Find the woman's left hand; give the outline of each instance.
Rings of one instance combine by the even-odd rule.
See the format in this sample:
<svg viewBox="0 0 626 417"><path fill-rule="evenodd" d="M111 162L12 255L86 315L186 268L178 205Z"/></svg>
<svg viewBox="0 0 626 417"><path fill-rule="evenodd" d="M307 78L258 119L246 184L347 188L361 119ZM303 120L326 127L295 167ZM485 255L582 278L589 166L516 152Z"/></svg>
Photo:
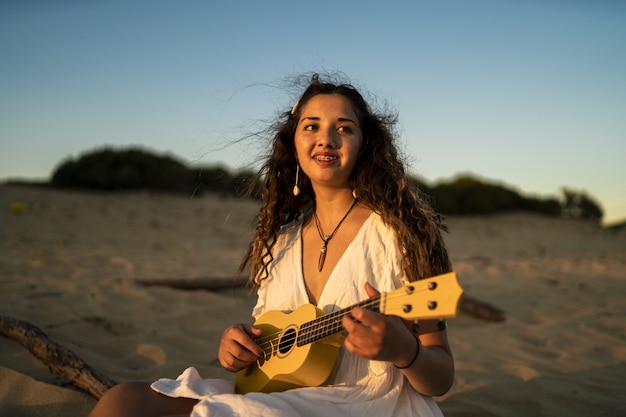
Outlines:
<svg viewBox="0 0 626 417"><path fill-rule="evenodd" d="M356 355L367 359L391 362L399 366L406 364L410 361L418 347L416 338L409 329L409 324L396 316L387 316L359 307L352 309L351 315L343 317L342 323L348 334L344 343L345 348L350 352ZM366 284L366 291L370 297L380 294L371 285Z"/></svg>

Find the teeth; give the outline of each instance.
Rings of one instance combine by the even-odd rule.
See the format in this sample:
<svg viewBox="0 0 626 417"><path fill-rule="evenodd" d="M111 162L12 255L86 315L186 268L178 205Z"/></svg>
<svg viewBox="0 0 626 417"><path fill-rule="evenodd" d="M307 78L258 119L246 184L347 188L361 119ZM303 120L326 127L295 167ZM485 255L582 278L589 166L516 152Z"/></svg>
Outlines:
<svg viewBox="0 0 626 417"><path fill-rule="evenodd" d="M317 160L324 161L329 161L337 159L336 157L332 156L317 156L315 157Z"/></svg>

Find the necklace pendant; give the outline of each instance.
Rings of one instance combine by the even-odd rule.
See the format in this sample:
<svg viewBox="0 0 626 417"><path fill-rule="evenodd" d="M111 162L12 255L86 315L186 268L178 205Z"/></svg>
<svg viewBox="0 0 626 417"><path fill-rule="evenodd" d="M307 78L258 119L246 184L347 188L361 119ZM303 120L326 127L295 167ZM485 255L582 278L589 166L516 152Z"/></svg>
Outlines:
<svg viewBox="0 0 626 417"><path fill-rule="evenodd" d="M325 261L327 249L328 242L333 238L341 225L359 201L355 199L351 206L337 225L331 234L326 235L322 232L319 220L316 211L313 212L315 223L319 236L323 242L323 246L321 250L318 262L318 271L321 272L323 268Z"/></svg>
<svg viewBox="0 0 626 417"><path fill-rule="evenodd" d="M323 246L321 250L318 262L318 271L321 272L323 268L325 262L326 252L326 245Z"/></svg>

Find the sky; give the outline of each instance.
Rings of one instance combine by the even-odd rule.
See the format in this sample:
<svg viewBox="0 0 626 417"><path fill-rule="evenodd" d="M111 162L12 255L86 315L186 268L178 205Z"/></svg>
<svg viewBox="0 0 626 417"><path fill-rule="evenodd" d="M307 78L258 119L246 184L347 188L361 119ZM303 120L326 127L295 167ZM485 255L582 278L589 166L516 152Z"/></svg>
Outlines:
<svg viewBox="0 0 626 417"><path fill-rule="evenodd" d="M157 152L171 154L186 162L208 165L220 164L233 169L251 166L267 144L248 134L261 129L280 112L290 109L299 92L290 88L288 79L313 72L340 72L378 107L398 113L399 148L407 157L410 172L434 183L469 173L534 196L559 196L563 187L588 193L603 207L605 223L626 220L626 1L616 0L513 0L313 1L117 1L38 1L0 0L0 179L47 179L63 160L103 146L125 147L138 145Z"/></svg>

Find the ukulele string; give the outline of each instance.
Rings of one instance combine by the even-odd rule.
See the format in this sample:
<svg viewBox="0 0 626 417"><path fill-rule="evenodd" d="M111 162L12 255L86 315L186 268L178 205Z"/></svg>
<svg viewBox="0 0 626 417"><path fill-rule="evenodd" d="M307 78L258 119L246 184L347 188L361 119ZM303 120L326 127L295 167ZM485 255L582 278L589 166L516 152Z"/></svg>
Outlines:
<svg viewBox="0 0 626 417"><path fill-rule="evenodd" d="M321 316L298 327L299 331L283 339L281 343L291 343L294 339L307 337L314 341L316 336L330 330L330 334L338 332L342 326L340 320L344 316L350 313L353 308L357 306L368 309L371 309L380 304L382 295L378 295L353 306L346 308ZM263 351L271 353L271 347L277 343L284 328L279 331L262 336L256 341ZM387 293L386 301L393 301L393 299L406 296L406 293L393 294ZM413 294L429 290L426 288L414 290Z"/></svg>
<svg viewBox="0 0 626 417"><path fill-rule="evenodd" d="M380 304L381 295L378 295L355 305L317 318L299 327L299 331L283 339L283 343L291 343L296 338L306 336L314 340L317 335L322 334L326 331L331 330L330 334L338 332L342 327L339 319L350 313L353 308L357 306L365 308L375 307L378 304ZM280 339L280 335L284 329L281 329L280 331L263 336L257 340L257 344L265 351L271 352L271 346ZM387 294L386 300L392 300L399 297L405 297L407 294L401 293L399 294ZM415 290L413 293L427 291L427 289Z"/></svg>
<svg viewBox="0 0 626 417"><path fill-rule="evenodd" d="M305 323L297 328L301 331L296 333L302 334L302 330L306 330L323 322L335 322L337 317L340 318L349 313L354 307L358 306L366 308L379 304L381 296L379 295L370 299L362 301L356 305L327 314ZM284 330L283 328L280 331L259 337L256 342L261 348L266 347L268 343L275 342ZM292 341L294 337L297 337L297 334L282 339L288 342Z"/></svg>
<svg viewBox="0 0 626 417"><path fill-rule="evenodd" d="M372 307L380 306L382 295L378 295L355 305L339 311L322 316L310 322L306 323L303 327L307 332L311 327L313 331L320 330L320 333L325 330L334 326L337 321L337 317L341 318L351 312L353 308L359 306L368 309L372 309ZM386 298L383 300L386 302L392 301L397 298L401 298L406 297L407 294L402 292L395 294L392 292L387 294ZM422 292L431 291L427 288L423 288L421 289L414 289L413 294L417 294ZM393 312L386 308L386 314L391 315Z"/></svg>

